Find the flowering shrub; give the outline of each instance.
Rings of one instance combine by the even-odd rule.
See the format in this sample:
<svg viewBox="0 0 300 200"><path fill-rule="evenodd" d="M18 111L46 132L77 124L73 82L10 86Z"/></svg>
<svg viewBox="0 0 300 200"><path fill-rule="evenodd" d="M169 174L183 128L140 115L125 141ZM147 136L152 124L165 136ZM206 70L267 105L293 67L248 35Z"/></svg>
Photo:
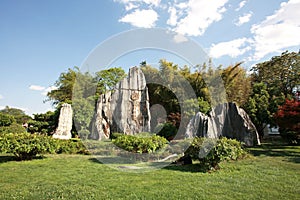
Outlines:
<svg viewBox="0 0 300 200"><path fill-rule="evenodd" d="M286 99L285 103L281 106L279 108L277 112L274 117L276 122L279 127L279 129L281 136L289 142L295 144L299 144L300 142L300 101L294 100L290 100Z"/></svg>

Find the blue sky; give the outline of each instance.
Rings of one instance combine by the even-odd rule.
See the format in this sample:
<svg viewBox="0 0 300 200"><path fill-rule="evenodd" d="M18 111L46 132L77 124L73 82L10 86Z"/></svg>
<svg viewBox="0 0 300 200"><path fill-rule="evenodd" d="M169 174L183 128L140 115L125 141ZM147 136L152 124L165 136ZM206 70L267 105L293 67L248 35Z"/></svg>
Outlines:
<svg viewBox="0 0 300 200"><path fill-rule="evenodd" d="M298 51L300 47L300 0L183 0L166 1L162 0L49 0L42 1L36 0L17 1L13 0L0 0L0 109L6 105L23 109L29 114L36 113L42 113L51 108L50 102L42 103L46 98L45 93L53 88L54 83L61 73L74 66L80 66L89 54L98 44L119 33L137 28L164 28L183 35L182 40L186 38L191 39L199 44L212 59L215 64L226 66L244 60L244 67L249 69L253 64L270 59L273 55L278 55L284 50ZM163 53L158 56L151 52L145 53L145 58L141 52L126 58L126 54L114 63L127 69L131 65L138 65L142 60L146 60L150 63L157 63L160 56L182 64L179 59Z"/></svg>

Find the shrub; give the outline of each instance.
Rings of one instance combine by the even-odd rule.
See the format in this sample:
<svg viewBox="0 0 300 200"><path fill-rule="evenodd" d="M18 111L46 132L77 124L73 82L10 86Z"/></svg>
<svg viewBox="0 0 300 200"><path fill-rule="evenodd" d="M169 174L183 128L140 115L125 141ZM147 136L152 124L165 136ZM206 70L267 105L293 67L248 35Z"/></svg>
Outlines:
<svg viewBox="0 0 300 200"><path fill-rule="evenodd" d="M281 106L279 108L277 112L274 116L275 120L279 127L280 135L281 135L283 139L287 140L289 143L294 144L300 144L300 101L294 100L290 100L286 99L285 103Z"/></svg>
<svg viewBox="0 0 300 200"><path fill-rule="evenodd" d="M80 140L61 140L55 139L49 136L33 134L27 133L15 134L9 133L11 134L4 134L0 135L0 152L7 153L13 153L17 160L30 160L37 156L37 155L41 155L49 153L66 153L73 154L77 153L84 154L88 154L88 152L83 144Z"/></svg>
<svg viewBox="0 0 300 200"><path fill-rule="evenodd" d="M55 153L62 154L60 153L71 154L89 154L88 150L86 148L82 142L80 141L82 140L75 139L65 140L61 140L55 139L56 143L56 148Z"/></svg>
<svg viewBox="0 0 300 200"><path fill-rule="evenodd" d="M86 140L88 137L90 133L89 130L85 129L83 129L78 132L79 136L82 140Z"/></svg>
<svg viewBox="0 0 300 200"><path fill-rule="evenodd" d="M177 129L172 123L168 122L167 123L161 124L156 127L154 131L158 135L165 138L170 141L175 137L177 133Z"/></svg>
<svg viewBox="0 0 300 200"><path fill-rule="evenodd" d="M30 160L35 157L39 154L43 154L47 152L51 151L51 149L50 144L41 137L42 136L27 133L15 134L9 133L11 134L6 134L1 136L0 140L1 140L2 149L1 150L6 153L12 153L17 159L18 160Z"/></svg>
<svg viewBox="0 0 300 200"><path fill-rule="evenodd" d="M236 160L243 157L247 154L245 150L244 151L240 142L234 139L229 139L224 137L218 140L214 139L205 138L201 138L195 137L190 146L185 153L185 156L191 156L192 159L197 159L200 161L200 165L206 169L206 170L215 169L219 168L219 163L225 160Z"/></svg>
<svg viewBox="0 0 300 200"><path fill-rule="evenodd" d="M117 146L127 151L137 153L150 153L154 152L159 149L163 148L168 142L165 138L155 135L154 135L150 137L141 137L130 135L118 135L117 138L112 140L113 143Z"/></svg>
<svg viewBox="0 0 300 200"><path fill-rule="evenodd" d="M16 123L12 123L12 124L8 126L0 127L0 132L1 134L16 133L25 133L26 131L26 129L21 125Z"/></svg>

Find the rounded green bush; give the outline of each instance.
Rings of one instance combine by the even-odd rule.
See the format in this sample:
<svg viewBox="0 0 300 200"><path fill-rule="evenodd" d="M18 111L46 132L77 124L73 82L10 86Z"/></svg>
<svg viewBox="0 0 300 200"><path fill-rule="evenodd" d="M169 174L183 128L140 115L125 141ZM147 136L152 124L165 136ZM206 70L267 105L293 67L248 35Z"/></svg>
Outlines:
<svg viewBox="0 0 300 200"><path fill-rule="evenodd" d="M225 137L218 139L202 138L196 137L192 142L189 148L185 151L185 156L191 156L192 159L197 159L200 161L200 165L209 170L214 168L215 169L219 167L219 163L225 160L236 160L245 156L247 153L242 147L241 143L238 141L234 139L229 139Z"/></svg>
<svg viewBox="0 0 300 200"><path fill-rule="evenodd" d="M128 135L122 134L124 135L119 135L114 139L112 141L115 145L127 151L137 153L150 153L154 152L159 149L163 148L168 142L165 138L155 135L150 136L152 137L146 136L140 137L138 136Z"/></svg>
<svg viewBox="0 0 300 200"><path fill-rule="evenodd" d="M80 140L63 140L55 139L49 136L43 135L32 134L28 133L15 134L9 133L11 134L0 134L0 152L5 153L13 153L17 160L30 160L38 155L58 153L79 154L88 154L88 151Z"/></svg>

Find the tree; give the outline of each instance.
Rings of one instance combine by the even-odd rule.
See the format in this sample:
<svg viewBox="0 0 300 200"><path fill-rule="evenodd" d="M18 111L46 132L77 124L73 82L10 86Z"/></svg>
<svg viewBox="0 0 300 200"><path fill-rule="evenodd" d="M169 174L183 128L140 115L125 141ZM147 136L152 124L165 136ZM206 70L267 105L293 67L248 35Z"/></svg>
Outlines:
<svg viewBox="0 0 300 200"><path fill-rule="evenodd" d="M113 90L117 83L126 77L126 74L124 70L120 67L115 67L117 68L111 68L97 72L96 73L96 79L98 80L98 84L99 88L101 88L100 92L103 93L104 93L108 90Z"/></svg>
<svg viewBox="0 0 300 200"><path fill-rule="evenodd" d="M1 127L5 126L9 126L17 121L15 119L12 115L10 115L2 113L0 113L0 125Z"/></svg>
<svg viewBox="0 0 300 200"><path fill-rule="evenodd" d="M112 68L104 70L97 72L93 75L87 72L83 73L78 67L74 67L74 69L69 68L67 72L61 73L59 79L55 82L55 86L58 88L51 91L47 94L48 98L47 100L53 101L54 106L64 102L68 103L72 103L72 99L81 98L86 98L93 97L96 101L98 97L109 89L113 88L115 84L125 77L125 72L120 68Z"/></svg>
<svg viewBox="0 0 300 200"><path fill-rule="evenodd" d="M278 124L280 133L283 138L287 139L290 143L299 144L300 140L300 101L298 101L294 99L292 100L286 99L284 104L278 108L278 112L274 115L276 123Z"/></svg>
<svg viewBox="0 0 300 200"><path fill-rule="evenodd" d="M58 123L59 113L59 109L56 109L54 112L50 111L40 114L34 114L34 118L33 119L28 121L28 131L32 133L37 133L50 134L54 132L57 127Z"/></svg>
<svg viewBox="0 0 300 200"><path fill-rule="evenodd" d="M93 117L94 111L94 103L93 98L89 97L91 98L80 98L74 99L73 104L74 116L74 120L76 129L81 137L81 138L86 139L89 134L89 126Z"/></svg>
<svg viewBox="0 0 300 200"><path fill-rule="evenodd" d="M287 51L278 56L271 57L271 60L256 64L252 69L253 73L252 75L253 87L253 91L245 107L246 111L249 113L251 118L259 132L260 136L263 136L263 129L266 124L276 125L274 119L274 115L277 111L279 106L283 104L286 98L290 98L296 95L294 93L295 88L299 87L300 83L300 54L295 52L290 53Z"/></svg>
<svg viewBox="0 0 300 200"><path fill-rule="evenodd" d="M23 111L23 110L15 108L11 108L8 106L7 105L4 109L0 110L0 114L1 113L13 116L16 121L16 123L21 124L25 123L26 122L32 118L24 113L26 112Z"/></svg>
<svg viewBox="0 0 300 200"><path fill-rule="evenodd" d="M55 85L57 88L47 93L48 99L46 100L53 101L53 105L57 105L61 102L71 102L73 94L73 90L77 75L80 73L78 67L74 67L74 70L69 68L67 72L65 72L61 73L58 79L55 83Z"/></svg>
<svg viewBox="0 0 300 200"><path fill-rule="evenodd" d="M261 137L263 137L264 133L264 129L267 124L271 123L271 118L272 114L270 111L270 107L269 102L270 96L267 90L267 88L266 84L262 83L256 83L254 84L252 94L251 94L249 99L245 106L245 110L249 115L252 121L256 127L259 135Z"/></svg>
<svg viewBox="0 0 300 200"><path fill-rule="evenodd" d="M232 65L228 66L227 68L223 69L221 74L224 82L224 86L226 91L227 97L228 102L234 102L238 105L242 107L245 105L248 99L251 92L251 77L246 75L247 74L246 70L242 67L241 66L242 62L239 62L232 66Z"/></svg>
<svg viewBox="0 0 300 200"><path fill-rule="evenodd" d="M293 89L300 85L300 52L296 53L297 52L291 52L285 51L279 56L275 56L271 58L271 60L256 64L252 69L254 72L254 82L264 82L267 86L268 92L273 96L282 96L282 94L287 98L293 95Z"/></svg>

